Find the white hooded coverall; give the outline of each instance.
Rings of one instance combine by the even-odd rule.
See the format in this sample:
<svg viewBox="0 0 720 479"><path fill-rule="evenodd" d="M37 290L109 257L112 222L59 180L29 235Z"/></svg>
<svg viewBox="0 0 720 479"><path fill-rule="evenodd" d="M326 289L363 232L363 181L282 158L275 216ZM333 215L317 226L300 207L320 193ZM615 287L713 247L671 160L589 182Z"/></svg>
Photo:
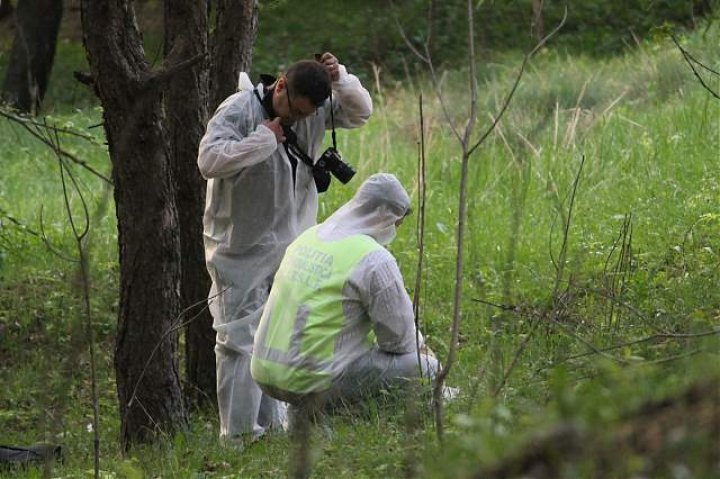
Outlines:
<svg viewBox="0 0 720 479"><path fill-rule="evenodd" d="M317 363L300 347L290 347L283 359L272 359L273 353L265 342L272 321L293 329L299 320L287 315L308 314L301 304L288 303L289 297L278 296L277 292L288 286L285 282L298 280L292 273L295 258L291 257L283 261L285 275L278 277L260 323L255 340L255 352L252 369L259 379L265 377L273 383L262 385L269 392L294 404L303 400L301 395L294 393L290 384L294 377L290 372L294 370L304 376L306 370L319 373L317 386L305 383L308 393L326 393L327 399L355 400L386 386L419 376L417 346L423 347L423 337L416 331L412 303L405 289L402 275L392 254L384 248L377 248L364 256L350 272L341 293L344 322L341 329L336 331L327 322L314 322L314 329L335 336L333 359L326 364ZM317 246L317 254L321 256L329 251L333 242L359 235L369 236L382 245L388 244L396 235L396 223L409 212L410 199L399 181L392 174L375 174L363 183L353 198L317 227L317 239L329 247ZM434 378L439 366L436 358L420 354L420 364L424 376ZM282 367L277 374L264 367L263 362L269 360ZM335 293L322 286L317 288L317 294L332 297ZM322 374L326 374L333 380L329 390L325 390ZM375 345L366 340L371 329L375 334ZM305 235L293 244L306 244ZM280 308L282 312L276 317L273 308ZM318 298L318 304L322 304L324 299ZM304 234L315 234L315 229Z"/></svg>
<svg viewBox="0 0 720 479"><path fill-rule="evenodd" d="M223 102L209 122L199 148L198 165L202 176L208 180L204 224L204 241L207 268L212 281L209 303L216 333L216 349L217 389L221 437L233 437L247 432L258 438L267 428L280 426L284 419L285 405L263 394L250 376L250 361L255 331L275 273L288 244L302 232L316 223L317 192L310 168L298 161L295 175L283 146L278 144L274 133L261 123L268 118L246 74L241 73L238 91ZM338 80L332 83L334 122L336 127L352 128L364 125L372 112L372 102L369 94L356 77L350 74L340 64ZM321 153L324 131L331 127L330 101L326 100L316 113L298 121L293 127L300 146L311 158L317 159ZM265 93L262 85L257 85L258 94L263 97Z"/></svg>

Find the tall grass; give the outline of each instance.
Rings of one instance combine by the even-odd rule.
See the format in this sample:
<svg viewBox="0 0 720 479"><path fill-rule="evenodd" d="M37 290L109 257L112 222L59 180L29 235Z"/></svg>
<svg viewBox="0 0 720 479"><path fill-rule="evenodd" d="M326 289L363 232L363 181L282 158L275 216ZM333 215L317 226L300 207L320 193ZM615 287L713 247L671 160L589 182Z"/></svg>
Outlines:
<svg viewBox="0 0 720 479"><path fill-rule="evenodd" d="M590 350L579 338L601 348L662 332L703 332L720 323L720 174L720 105L696 82L669 41L660 40L608 61L543 52L534 61L506 117L471 161L460 360L448 381L462 393L450 406L449 441L444 450L436 449L430 420L420 441L425 453L424 470L431 477L460 477L503 456L529 430L576 417L591 427L605 427L647 399L669 394L696 378L717 373L718 337L651 341L567 360ZM90 410L85 356L76 340L78 305L72 296L75 267L52 254L37 235L41 208L48 240L61 249L72 241L63 213L57 165L51 154L11 124L1 122L0 207L5 215L0 226L0 377L0 424L4 442L62 441L68 445L68 460L56 473L77 476L91 464L91 435L86 431ZM445 356L451 317L460 150L450 134L432 89L422 78L394 90L374 89L376 112L367 127L338 134L339 148L360 173L348 187L335 184L320 201L321 220L349 198L363 179L376 171L394 172L415 195L418 133L417 95L421 89L426 100L427 195L422 326L431 347ZM83 174L83 185L96 210L91 243L95 282L94 308L100 340L104 342L102 403L103 467L118 477L215 475L241 477L273 477L285 471L287 437L271 436L239 452L217 445L215 416L196 417L188 435L154 447L133 451L130 458L122 459L115 440L118 428L111 365L117 295L116 226L111 199L100 180ZM399 475L406 444L397 406L373 405L361 416L347 415L331 419L332 432L324 431L316 467L318 477L370 477ZM490 122L519 64L519 57L509 54L496 64L482 66L481 120ZM569 233L567 262L558 297L551 296L569 196L582 156L585 160ZM466 118L468 96L462 71L446 74L442 87L458 125ZM718 27L686 37L687 48L717 70L720 64ZM416 241L413 227L403 227L391 247L410 286L416 263ZM105 172L110 170L104 147L66 138L63 145ZM84 129L99 122L98 111L86 110L60 118ZM619 266L619 242L629 214L632 227L629 262ZM531 330L532 315L562 305L556 324L545 322ZM514 360L518 363L498 396L493 398L495 387ZM510 313L474 300L514 306ZM656 362L690 353L694 355L667 362ZM520 356L518 347L530 335ZM493 343L500 354L488 354Z"/></svg>

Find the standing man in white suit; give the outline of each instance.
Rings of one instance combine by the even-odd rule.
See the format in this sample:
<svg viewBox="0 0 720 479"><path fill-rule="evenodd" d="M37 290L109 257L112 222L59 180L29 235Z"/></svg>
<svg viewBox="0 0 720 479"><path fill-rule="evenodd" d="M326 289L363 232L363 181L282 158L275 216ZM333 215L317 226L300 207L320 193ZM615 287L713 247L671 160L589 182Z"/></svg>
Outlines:
<svg viewBox="0 0 720 479"><path fill-rule="evenodd" d="M216 337L217 389L221 438L234 438L248 433L253 439L261 436L268 428L280 426L284 420L284 404L263 394L251 377L250 366L254 335L275 274L287 246L301 233L316 223L318 196L312 163L320 156L325 129L333 127L354 128L366 123L372 112L372 102L369 94L354 75L349 74L331 53L325 53L315 61L308 60L295 63L278 79L266 77L254 89L246 73L240 74L239 91L222 102L210 121L199 148L198 164L201 174L208 180L204 225L206 263L212 282L209 299Z"/></svg>

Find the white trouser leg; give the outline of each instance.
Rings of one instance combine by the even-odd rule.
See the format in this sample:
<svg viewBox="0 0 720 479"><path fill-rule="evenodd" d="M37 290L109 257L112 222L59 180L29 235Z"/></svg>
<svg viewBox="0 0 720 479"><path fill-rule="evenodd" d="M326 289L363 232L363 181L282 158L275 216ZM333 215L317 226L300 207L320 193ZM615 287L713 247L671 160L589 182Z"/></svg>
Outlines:
<svg viewBox="0 0 720 479"><path fill-rule="evenodd" d="M421 377L418 365L418 357L416 352L401 354L392 354L381 351L376 347L350 364L340 377L335 381L333 395L350 400L356 399L367 393L373 394L383 388L395 385L401 386L409 380ZM422 373L423 377L434 379L439 369L439 364L436 358L420 353Z"/></svg>
<svg viewBox="0 0 720 479"><path fill-rule="evenodd" d="M216 355L217 389L218 404L220 420L220 437L227 437L239 436L244 433L251 433L254 438L264 434L264 428L257 421L263 394L250 375L250 355L230 350L218 345L215 349Z"/></svg>

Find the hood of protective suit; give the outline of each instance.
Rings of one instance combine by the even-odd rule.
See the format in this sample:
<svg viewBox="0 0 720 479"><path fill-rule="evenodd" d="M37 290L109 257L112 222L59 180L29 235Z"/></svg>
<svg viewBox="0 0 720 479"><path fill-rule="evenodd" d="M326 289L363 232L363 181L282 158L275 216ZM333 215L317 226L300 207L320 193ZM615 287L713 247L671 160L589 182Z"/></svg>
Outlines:
<svg viewBox="0 0 720 479"><path fill-rule="evenodd" d="M337 240L351 235L362 234L370 236L383 245L389 244L396 235L396 222L408 214L410 207L410 200L409 196L394 174L380 173L371 176L362 184L352 199L343 206L319 226L319 236L325 240Z"/></svg>

